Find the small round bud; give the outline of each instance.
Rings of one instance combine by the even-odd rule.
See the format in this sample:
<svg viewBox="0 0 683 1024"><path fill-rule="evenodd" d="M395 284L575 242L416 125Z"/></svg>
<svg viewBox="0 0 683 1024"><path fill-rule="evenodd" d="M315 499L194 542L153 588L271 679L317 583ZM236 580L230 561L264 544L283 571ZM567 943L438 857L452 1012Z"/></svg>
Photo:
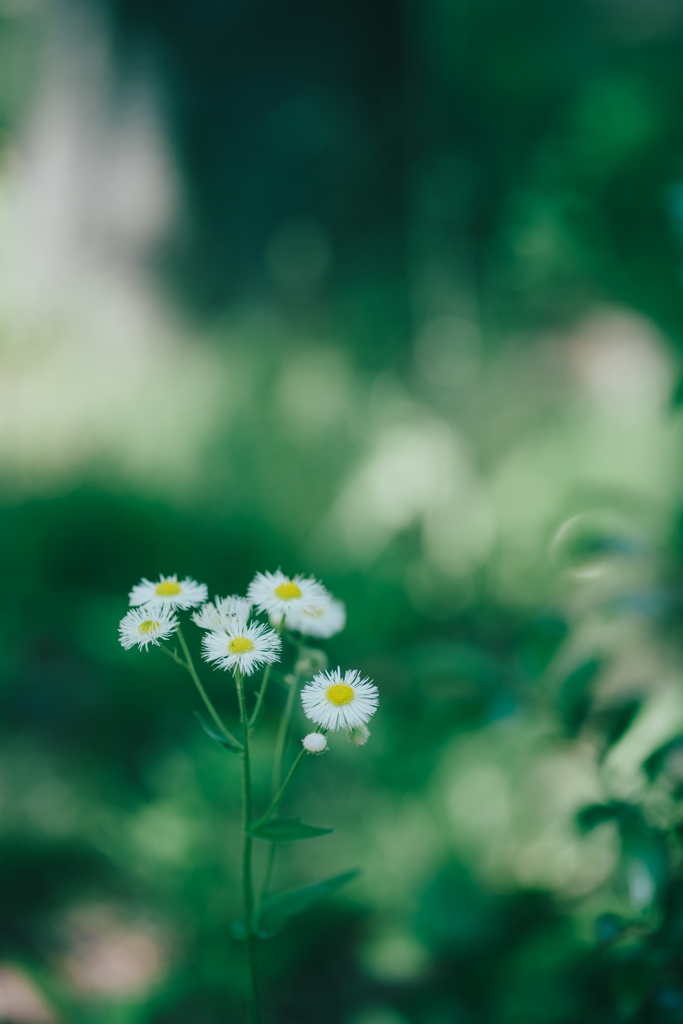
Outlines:
<svg viewBox="0 0 683 1024"><path fill-rule="evenodd" d="M370 731L365 724L361 724L348 730L347 735L350 742L356 746L362 746L366 744L371 735Z"/></svg>
<svg viewBox="0 0 683 1024"><path fill-rule="evenodd" d="M307 735L302 741L305 750L311 753L319 754L323 752L327 749L327 739L322 733L314 732Z"/></svg>
<svg viewBox="0 0 683 1024"><path fill-rule="evenodd" d="M298 674L306 677L311 676L327 668L328 660L326 653L316 648L302 647L300 656L294 667L294 671Z"/></svg>

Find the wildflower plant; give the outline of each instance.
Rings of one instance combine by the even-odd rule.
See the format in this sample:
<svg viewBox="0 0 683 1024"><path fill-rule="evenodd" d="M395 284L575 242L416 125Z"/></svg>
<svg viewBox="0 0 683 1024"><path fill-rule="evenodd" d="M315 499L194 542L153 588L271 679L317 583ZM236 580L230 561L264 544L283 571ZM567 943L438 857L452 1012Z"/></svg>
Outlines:
<svg viewBox="0 0 683 1024"><path fill-rule="evenodd" d="M207 586L190 579L164 575L154 582L144 579L129 592L130 610L119 624L120 641L125 648L156 646L189 673L212 721L199 718L206 733L226 751L239 755L242 761L242 918L234 924L233 932L245 940L250 1024L258 1024L259 1008L255 948L256 938L267 938L279 931L287 918L317 899L334 893L357 873L349 872L298 890L272 896L269 892L277 843L313 838L332 831L303 823L299 818L280 817L277 811L304 757L324 754L328 748L327 734L344 728L351 743L362 747L371 735L366 725L378 707L378 688L356 670L328 672L325 651L304 645L304 638L328 638L344 629L347 610L318 580L300 575L289 577L279 571L256 574L245 597L234 595L209 602ZM288 691L274 743L270 805L259 817L254 814L250 760L250 740L261 719L269 683L274 671ZM192 610L189 619L202 630L202 658L216 669L229 673L234 681L240 730L230 730L224 723L199 676L181 627L179 613ZM317 728L301 738L301 748L285 773L285 759L293 709L299 695L304 712ZM254 840L267 844L257 893L254 878ZM294 650L292 671L282 674L272 667L281 661L285 644ZM258 675L252 706L248 708L244 679ZM164 643L176 635L182 652ZM258 614L269 620L269 624L259 620ZM309 680L300 693L300 683Z"/></svg>

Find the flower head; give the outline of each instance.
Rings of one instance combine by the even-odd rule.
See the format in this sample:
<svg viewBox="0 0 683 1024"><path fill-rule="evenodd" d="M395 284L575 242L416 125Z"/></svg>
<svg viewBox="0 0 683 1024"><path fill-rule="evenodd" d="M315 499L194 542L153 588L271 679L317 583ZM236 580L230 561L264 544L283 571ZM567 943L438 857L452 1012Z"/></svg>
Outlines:
<svg viewBox="0 0 683 1024"><path fill-rule="evenodd" d="M251 609L251 605L248 599L235 595L224 598L216 596L215 603L207 602L196 612L192 614L193 621L201 628L218 631L223 630L236 623L247 623Z"/></svg>
<svg viewBox="0 0 683 1024"><path fill-rule="evenodd" d="M318 754L324 752L327 748L327 739L323 734L316 732L312 732L305 736L302 742L304 749L308 752Z"/></svg>
<svg viewBox="0 0 683 1024"><path fill-rule="evenodd" d="M151 608L175 608L185 610L200 604L207 599L207 588L205 584L200 584L188 577L181 581L175 576L165 576L161 575L158 581L151 582L145 578L137 585L132 588L129 597L129 605L134 606L147 606Z"/></svg>
<svg viewBox="0 0 683 1024"><path fill-rule="evenodd" d="M313 607L317 603L323 600L326 594L324 587L312 577L305 577L298 575L291 577L285 576L279 569L274 573L258 573L248 588L247 599L261 610L272 616L277 623L282 615L295 615L303 608Z"/></svg>
<svg viewBox="0 0 683 1024"><path fill-rule="evenodd" d="M251 675L260 665L273 663L279 660L281 640L277 633L261 623L254 622L250 624L241 623L236 620L233 624L229 624L221 631L213 630L205 635L202 640L203 654L204 659L226 670L238 670L244 675Z"/></svg>
<svg viewBox="0 0 683 1024"><path fill-rule="evenodd" d="M147 648L150 643L159 645L160 640L168 639L178 628L178 620L172 609L164 608L153 611L147 606L142 608L133 608L121 620L119 626L119 639L125 649L130 649L137 643L140 649Z"/></svg>
<svg viewBox="0 0 683 1024"><path fill-rule="evenodd" d="M342 631L346 623L346 609L344 604L334 598L326 592L324 597L313 602L308 605L286 615L286 622L289 628L296 630L304 635L322 638L328 638Z"/></svg>
<svg viewBox="0 0 683 1024"><path fill-rule="evenodd" d="M342 728L350 729L366 723L375 712L378 704L378 689L369 679L362 679L360 673L355 670L347 671L342 678L340 667L332 672L320 672L303 688L301 696L304 710L307 717L324 728L331 730Z"/></svg>
<svg viewBox="0 0 683 1024"><path fill-rule="evenodd" d="M365 724L361 724L348 730L347 734L349 741L356 746L362 746L366 744L371 735L370 731Z"/></svg>

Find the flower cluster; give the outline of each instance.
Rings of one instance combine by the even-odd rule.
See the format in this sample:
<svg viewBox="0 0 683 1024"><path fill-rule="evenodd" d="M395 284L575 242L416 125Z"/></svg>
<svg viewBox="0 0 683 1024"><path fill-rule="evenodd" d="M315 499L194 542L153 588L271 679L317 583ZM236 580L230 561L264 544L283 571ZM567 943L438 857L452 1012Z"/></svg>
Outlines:
<svg viewBox="0 0 683 1024"><path fill-rule="evenodd" d="M142 649L168 639L180 629L176 612L199 608L191 614L193 622L206 632L202 640L202 658L220 668L249 676L262 667L271 665L280 660L283 632L298 633L305 637L328 638L343 630L346 620L345 605L333 597L319 581L302 575L287 576L279 569L275 572L257 573L244 597L233 595L207 602L208 587L187 577L180 581L176 575L159 577L155 582L144 579L131 590L129 597L131 608L119 625L120 641L127 650L136 644ZM342 674L339 668L332 672L319 671L301 693L303 709L306 716L326 732L345 728L352 743L363 746L370 734L366 725L378 706L378 687L355 670ZM303 741L304 748L312 754L326 750L327 741L323 733L310 733ZM260 613L268 615L270 627L251 616ZM325 654L309 650L309 655L319 653L323 659L319 667L325 666ZM297 666L304 664L300 655Z"/></svg>
<svg viewBox="0 0 683 1024"><path fill-rule="evenodd" d="M288 629L319 638L328 638L343 630L346 620L346 611L343 603L333 598L322 584L311 577L296 576L289 578L279 570L274 573L258 573L248 588L248 599L262 611L269 615L271 623L276 626L284 622Z"/></svg>

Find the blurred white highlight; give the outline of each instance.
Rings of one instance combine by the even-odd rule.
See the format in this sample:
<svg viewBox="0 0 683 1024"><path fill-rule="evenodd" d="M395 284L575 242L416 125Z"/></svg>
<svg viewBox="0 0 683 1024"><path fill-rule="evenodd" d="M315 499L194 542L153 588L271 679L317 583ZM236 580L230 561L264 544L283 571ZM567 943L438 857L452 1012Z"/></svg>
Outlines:
<svg viewBox="0 0 683 1024"><path fill-rule="evenodd" d="M426 416L387 429L380 433L368 458L344 489L329 515L324 528L339 537L350 556L361 562L372 561L398 532L415 523L421 524L425 557L443 571L456 575L467 572L485 559L493 541L495 530L493 515L484 490L472 469L462 443L456 433L444 422Z"/></svg>
<svg viewBox="0 0 683 1024"><path fill-rule="evenodd" d="M20 157L0 164L0 451L0 472L16 492L65 489L96 464L99 472L132 478L144 489L185 489L194 476L198 451L226 408L227 370L215 352L196 338L191 341L157 296L148 262L179 214L180 196L151 78L143 72L129 75L125 89L116 89L104 32L94 15L59 14L42 65L46 69L35 106L19 144Z"/></svg>
<svg viewBox="0 0 683 1024"><path fill-rule="evenodd" d="M63 932L68 946L62 961L64 970L74 987L81 992L90 996L129 997L147 992L163 976L168 960L168 943L159 926L144 918L129 917L118 907L105 904L91 904L76 908L67 915L63 923Z"/></svg>
<svg viewBox="0 0 683 1024"><path fill-rule="evenodd" d="M13 1024L57 1024L57 1018L47 1004L41 992L28 975L18 967L2 964L0 968L0 1022L13 1022Z"/></svg>

